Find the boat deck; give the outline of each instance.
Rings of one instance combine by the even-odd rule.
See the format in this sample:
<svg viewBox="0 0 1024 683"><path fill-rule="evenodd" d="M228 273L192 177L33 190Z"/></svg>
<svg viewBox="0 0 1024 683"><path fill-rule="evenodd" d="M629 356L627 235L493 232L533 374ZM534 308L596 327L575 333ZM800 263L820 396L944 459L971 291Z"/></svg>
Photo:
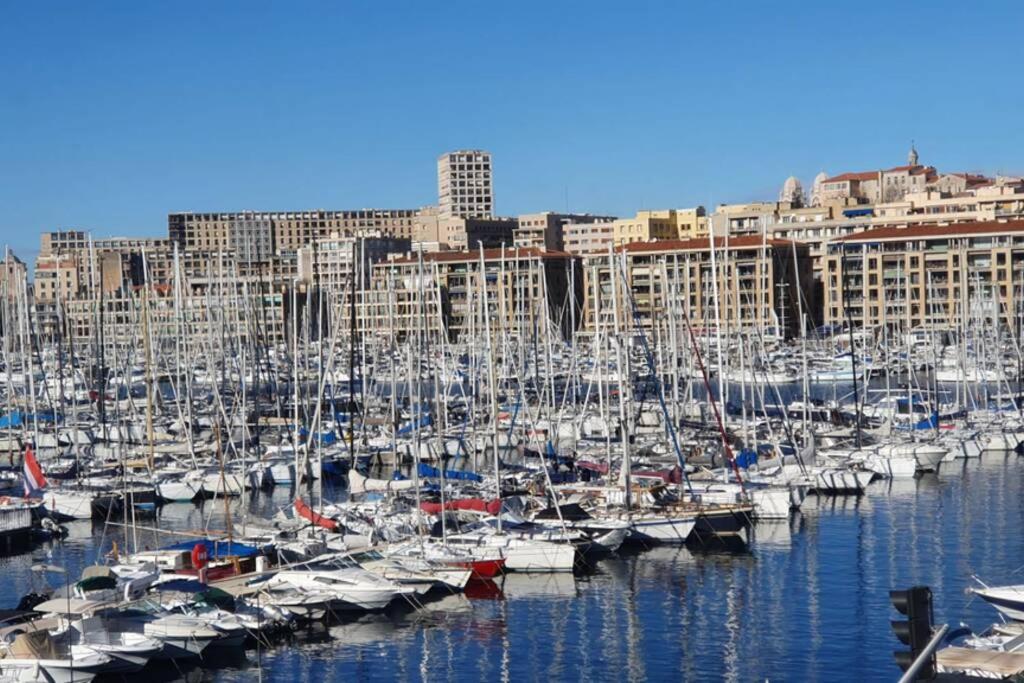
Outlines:
<svg viewBox="0 0 1024 683"><path fill-rule="evenodd" d="M936 652L937 664L940 672L961 672L988 678L1009 678L1018 676L1024 673L1024 654L957 647L948 647Z"/></svg>

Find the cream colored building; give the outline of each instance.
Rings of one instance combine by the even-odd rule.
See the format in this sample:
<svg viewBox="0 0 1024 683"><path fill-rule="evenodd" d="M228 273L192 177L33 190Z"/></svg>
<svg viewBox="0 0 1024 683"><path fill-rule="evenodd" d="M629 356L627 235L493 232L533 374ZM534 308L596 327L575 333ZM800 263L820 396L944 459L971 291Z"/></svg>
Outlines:
<svg viewBox="0 0 1024 683"><path fill-rule="evenodd" d="M79 292L79 267L78 258L73 255L62 256L41 254L36 258L34 284L34 294L36 302L49 304L61 300L66 300L77 296Z"/></svg>
<svg viewBox="0 0 1024 683"><path fill-rule="evenodd" d="M999 219L1024 218L1024 183L1014 179L1005 179L985 185L977 185L954 197L937 191L929 191L905 195L901 201L874 205L847 205L842 204L801 209L779 210L769 217L766 231L769 237L799 241L807 244L814 262L815 275L820 278L827 246L830 241L867 229L889 227L906 227L928 225L948 225L967 222L992 221Z"/></svg>
<svg viewBox="0 0 1024 683"><path fill-rule="evenodd" d="M855 328L876 328L884 324L893 328L957 329L973 306L986 308L1013 330L1019 329L1020 308L1024 297L1024 220L1015 220L901 227L873 228L835 240L829 244L824 269L824 318L827 325L851 325Z"/></svg>
<svg viewBox="0 0 1024 683"><path fill-rule="evenodd" d="M736 204L720 204L708 219L711 234L721 237L727 235L733 236L756 235L765 234L767 227L771 222L772 217L779 209L781 203L767 202L755 202Z"/></svg>
<svg viewBox="0 0 1024 683"><path fill-rule="evenodd" d="M610 221L587 223L572 223L564 226L563 241L566 252L581 256L607 253L609 249L614 243L615 220Z"/></svg>
<svg viewBox="0 0 1024 683"><path fill-rule="evenodd" d="M566 252L552 252L530 247L509 249L485 249L483 253L470 251L424 253L377 263L373 268L373 284L368 293L365 320L368 328L382 334L398 334L404 337L419 330L436 333L443 329L452 340L468 334L482 335L488 320L493 332L523 337L535 334L537 326L550 325L568 336L573 320L580 321L574 308L583 294L579 260ZM485 295L487 316L483 304Z"/></svg>
<svg viewBox="0 0 1024 683"><path fill-rule="evenodd" d="M690 209L645 210L637 212L636 217L619 219L613 222L613 244L617 246L634 242L680 239L703 236L707 234L708 225L703 206Z"/></svg>
<svg viewBox="0 0 1024 683"><path fill-rule="evenodd" d="M386 237L343 237L336 234L299 250L297 256L297 280L304 286L313 286L318 293L324 294L333 306L347 306L351 301L350 295L355 291L358 305L363 301L365 291L371 284L372 266L393 256L409 254L412 240Z"/></svg>
<svg viewBox="0 0 1024 683"><path fill-rule="evenodd" d="M718 320L732 328L771 327L793 332L799 329L799 296L806 307L813 304L810 286L810 261L806 246L779 240L767 240L754 236L714 239L714 265L712 261L712 244L708 238L631 243L617 248L611 257L617 265L612 270L608 255L588 257L583 265L586 278L584 326L589 333L612 329L617 308L619 319L628 329L634 325L633 310L641 328L657 335L674 319L677 326L685 327L684 315L695 330L715 327Z"/></svg>
<svg viewBox="0 0 1024 683"><path fill-rule="evenodd" d="M514 245L522 247L535 247L555 251L566 250L566 234L571 226L599 223L608 223L614 221L616 217L602 216L597 216L589 214L564 214L552 212L542 212L531 214L524 214L517 217L518 224L514 236Z"/></svg>
<svg viewBox="0 0 1024 683"><path fill-rule="evenodd" d="M168 232L170 240L178 244L181 249L209 251L231 251L251 260L272 258L278 250L293 251L335 233L344 236L374 235L380 234L397 238L413 239L418 211L413 209L363 209L359 210L337 210L209 212L182 212L168 214Z"/></svg>

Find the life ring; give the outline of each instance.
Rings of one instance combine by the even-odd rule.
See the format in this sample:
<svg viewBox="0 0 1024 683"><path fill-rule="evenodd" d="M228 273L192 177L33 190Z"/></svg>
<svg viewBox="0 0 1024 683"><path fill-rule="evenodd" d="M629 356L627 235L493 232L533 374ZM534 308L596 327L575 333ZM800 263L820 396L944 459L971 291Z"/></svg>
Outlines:
<svg viewBox="0 0 1024 683"><path fill-rule="evenodd" d="M193 568L197 569L201 569L207 564L208 558L206 545L202 543L197 543L193 548L191 552L191 559Z"/></svg>

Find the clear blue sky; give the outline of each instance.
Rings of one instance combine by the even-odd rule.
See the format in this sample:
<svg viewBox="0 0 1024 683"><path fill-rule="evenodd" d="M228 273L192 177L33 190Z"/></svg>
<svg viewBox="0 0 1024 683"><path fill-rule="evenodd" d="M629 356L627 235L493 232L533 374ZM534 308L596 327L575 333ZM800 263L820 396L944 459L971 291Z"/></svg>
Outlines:
<svg viewBox="0 0 1024 683"><path fill-rule="evenodd" d="M0 240L30 258L42 230L78 227L98 235L165 235L167 212L181 210L413 207L436 201L436 155L454 147L484 147L495 154L496 207L501 214L566 209L623 215L644 207L667 207L773 198L786 175L795 174L808 183L816 172L871 169L901 163L913 138L924 161L946 170L1024 172L1020 37L1024 22L1024 2L838 3L488 2L134 2L4 2L0 12Z"/></svg>

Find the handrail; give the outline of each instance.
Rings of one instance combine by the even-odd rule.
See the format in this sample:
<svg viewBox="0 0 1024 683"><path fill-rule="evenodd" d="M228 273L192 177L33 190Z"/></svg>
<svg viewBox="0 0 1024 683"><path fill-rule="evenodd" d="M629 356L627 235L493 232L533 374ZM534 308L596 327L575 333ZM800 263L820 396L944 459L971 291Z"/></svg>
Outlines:
<svg viewBox="0 0 1024 683"><path fill-rule="evenodd" d="M933 635L930 641L900 679L898 683L913 683L916 679L917 673L925 663L934 653L938 646L949 629L948 624L944 624Z"/></svg>

